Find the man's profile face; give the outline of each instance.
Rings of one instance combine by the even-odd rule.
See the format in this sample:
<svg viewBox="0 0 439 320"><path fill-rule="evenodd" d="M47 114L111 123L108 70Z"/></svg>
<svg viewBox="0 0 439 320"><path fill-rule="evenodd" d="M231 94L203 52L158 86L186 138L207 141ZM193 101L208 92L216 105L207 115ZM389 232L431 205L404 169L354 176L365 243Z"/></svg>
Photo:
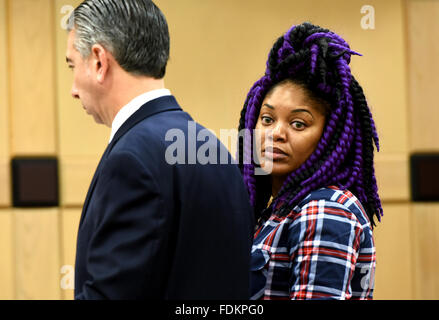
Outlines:
<svg viewBox="0 0 439 320"><path fill-rule="evenodd" d="M80 100L84 108L88 114L92 115L97 123L102 124L102 112L99 105L95 88L96 81L93 77L93 73L92 71L90 59L84 59L74 45L76 33L74 28L73 30L69 32L67 45L66 60L68 66L73 72L73 82L71 92L72 97Z"/></svg>

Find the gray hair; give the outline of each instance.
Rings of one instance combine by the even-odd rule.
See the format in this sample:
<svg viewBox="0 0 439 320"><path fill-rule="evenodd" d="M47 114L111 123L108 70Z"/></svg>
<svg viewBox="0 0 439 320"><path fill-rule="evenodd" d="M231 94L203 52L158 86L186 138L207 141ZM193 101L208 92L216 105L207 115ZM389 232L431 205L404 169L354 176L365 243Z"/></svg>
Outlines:
<svg viewBox="0 0 439 320"><path fill-rule="evenodd" d="M151 0L85 0L74 10L69 19L68 31L75 30L76 36L74 45L84 59L90 56L92 45L99 44L110 51L123 69L134 74L149 76L159 79L163 78L166 72L166 66L169 59L169 31L165 16Z"/></svg>

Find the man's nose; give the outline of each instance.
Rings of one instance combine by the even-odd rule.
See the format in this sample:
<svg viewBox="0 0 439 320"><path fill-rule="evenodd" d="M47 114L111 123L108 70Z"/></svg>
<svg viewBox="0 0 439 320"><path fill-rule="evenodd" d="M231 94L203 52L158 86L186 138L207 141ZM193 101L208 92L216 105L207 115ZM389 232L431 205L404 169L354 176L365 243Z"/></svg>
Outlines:
<svg viewBox="0 0 439 320"><path fill-rule="evenodd" d="M79 99L79 93L75 86L73 85L71 89L71 94L74 99Z"/></svg>

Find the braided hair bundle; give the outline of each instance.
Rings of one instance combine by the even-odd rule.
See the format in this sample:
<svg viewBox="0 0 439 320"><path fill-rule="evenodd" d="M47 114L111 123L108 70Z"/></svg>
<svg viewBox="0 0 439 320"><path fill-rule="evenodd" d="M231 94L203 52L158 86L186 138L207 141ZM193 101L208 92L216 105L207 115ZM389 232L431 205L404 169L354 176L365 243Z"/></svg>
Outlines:
<svg viewBox="0 0 439 320"><path fill-rule="evenodd" d="M380 221L383 212L374 171L374 144L379 152L379 141L375 125L362 88L353 76L349 66L351 55L360 55L351 50L347 42L335 33L309 23L294 26L284 35L278 38L269 54L265 75L254 84L249 92L243 107L239 124L239 130L247 129L248 134L238 140L238 161L256 216L260 215L262 210L266 207L271 194L269 177L255 175L256 163L253 154L253 134L264 98L275 86L286 80L300 85L312 94L314 98L322 99L330 104L331 110L327 117L324 132L316 148L309 158L297 169L290 174L271 205L278 215L284 216L308 194L317 188L335 185L342 189L349 189L361 202L372 224L375 225L374 216Z"/></svg>

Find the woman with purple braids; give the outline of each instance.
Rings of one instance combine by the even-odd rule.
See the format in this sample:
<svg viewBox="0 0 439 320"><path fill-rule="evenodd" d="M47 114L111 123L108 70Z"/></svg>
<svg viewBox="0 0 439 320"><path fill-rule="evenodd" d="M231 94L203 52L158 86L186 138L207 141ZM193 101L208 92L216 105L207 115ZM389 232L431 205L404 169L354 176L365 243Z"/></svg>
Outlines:
<svg viewBox="0 0 439 320"><path fill-rule="evenodd" d="M375 248L372 232L375 216L379 221L383 213L374 172L374 144L379 151L378 137L372 117L362 89L351 73L349 66L351 55L360 55L350 49L348 43L335 33L308 23L293 27L276 41L270 53L265 74L250 90L241 114L239 129L247 133L239 140L238 153L239 165L243 175L258 222L252 250L251 275L252 299L372 299L376 261Z"/></svg>

